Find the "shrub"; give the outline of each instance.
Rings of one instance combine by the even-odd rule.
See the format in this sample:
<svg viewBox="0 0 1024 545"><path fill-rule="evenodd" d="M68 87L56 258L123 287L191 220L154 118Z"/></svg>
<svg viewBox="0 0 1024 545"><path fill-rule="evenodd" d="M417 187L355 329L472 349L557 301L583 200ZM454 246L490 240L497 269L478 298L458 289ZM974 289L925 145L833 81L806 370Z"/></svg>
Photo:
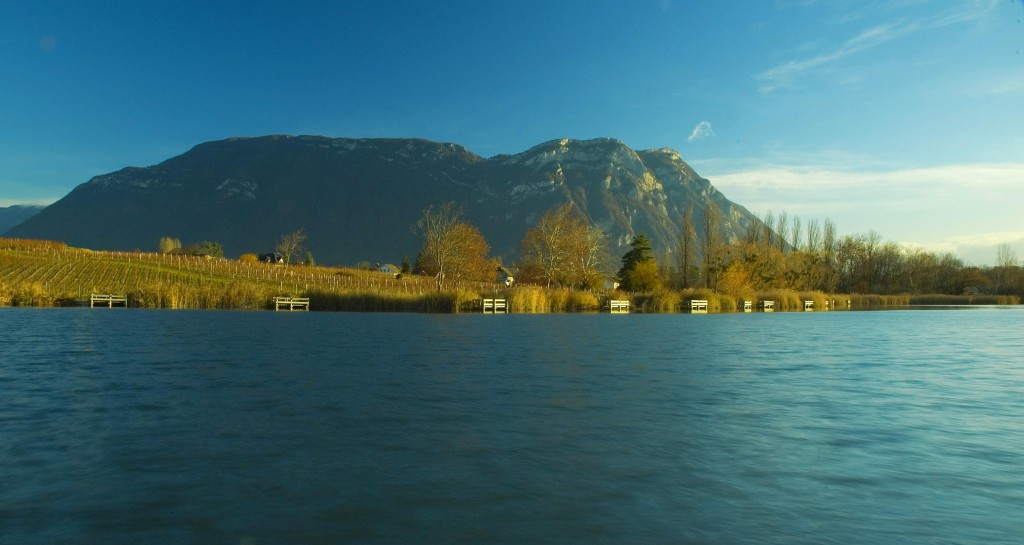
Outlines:
<svg viewBox="0 0 1024 545"><path fill-rule="evenodd" d="M678 291L663 288L655 291L643 307L644 311L665 313L676 312L680 310L682 303L682 293Z"/></svg>

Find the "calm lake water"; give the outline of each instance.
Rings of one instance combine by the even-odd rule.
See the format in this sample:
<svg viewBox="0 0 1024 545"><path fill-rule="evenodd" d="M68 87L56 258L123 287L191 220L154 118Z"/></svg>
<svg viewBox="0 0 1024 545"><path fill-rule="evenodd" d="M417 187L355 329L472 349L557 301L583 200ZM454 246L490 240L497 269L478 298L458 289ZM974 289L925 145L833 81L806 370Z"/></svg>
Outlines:
<svg viewBox="0 0 1024 545"><path fill-rule="evenodd" d="M0 542L15 544L306 544L373 543L971 544L1022 543L1024 528L1024 310L993 308L963 310L705 315L458 315L155 311L128 309L6 309L0 309Z"/></svg>

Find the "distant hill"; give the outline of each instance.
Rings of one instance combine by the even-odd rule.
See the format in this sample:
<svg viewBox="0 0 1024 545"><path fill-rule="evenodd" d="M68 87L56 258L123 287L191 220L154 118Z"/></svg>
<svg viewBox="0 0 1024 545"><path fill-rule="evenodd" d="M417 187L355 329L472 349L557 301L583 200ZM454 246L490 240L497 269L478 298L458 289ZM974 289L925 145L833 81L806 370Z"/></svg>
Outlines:
<svg viewBox="0 0 1024 545"><path fill-rule="evenodd" d="M9 207L0 207L0 234L4 233L9 229L21 223L41 211L45 207L39 206L14 205Z"/></svg>
<svg viewBox="0 0 1024 545"><path fill-rule="evenodd" d="M404 255L414 260L421 242L411 228L426 206L455 201L464 208L466 219L478 227L493 249L491 253L510 262L518 255L524 234L545 211L571 200L593 221L607 229L613 256L621 256L636 233L645 231L659 253L677 247L683 211L693 205L699 238L702 212L712 201L720 207L727 239L740 238L756 218L745 209L730 201L689 167L674 150L665 149L634 151L615 139L576 140L564 139L543 143L519 154L482 158L459 145L416 139L358 139L279 135L206 142L179 156L147 168L130 167L94 178L10 231L10 236L61 240L75 246L117 250L155 250L160 237L174 237L186 244L206 240L221 242L227 256L271 251L281 235L303 227L308 235L307 245L319 263L398 262Z"/></svg>

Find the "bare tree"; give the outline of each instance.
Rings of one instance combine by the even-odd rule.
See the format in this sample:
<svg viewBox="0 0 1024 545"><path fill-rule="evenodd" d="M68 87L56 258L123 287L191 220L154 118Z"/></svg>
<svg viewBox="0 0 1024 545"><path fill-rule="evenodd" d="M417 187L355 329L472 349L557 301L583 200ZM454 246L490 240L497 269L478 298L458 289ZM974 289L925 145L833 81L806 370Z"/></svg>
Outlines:
<svg viewBox="0 0 1024 545"><path fill-rule="evenodd" d="M590 286L595 288L598 275L607 258L606 236L601 228L589 225L587 218L570 202L543 214L536 226L529 230L523 240L524 259L528 268L545 281L547 285Z"/></svg>
<svg viewBox="0 0 1024 545"><path fill-rule="evenodd" d="M716 260L722 246L721 226L722 222L722 212L716 203L710 201L703 215L704 238L702 246L702 253L703 269L705 280L705 286L714 289L719 269Z"/></svg>
<svg viewBox="0 0 1024 545"><path fill-rule="evenodd" d="M778 236L777 241L779 250L785 253L788 243L789 230L788 217L787 213L784 211L779 214L777 224Z"/></svg>
<svg viewBox="0 0 1024 545"><path fill-rule="evenodd" d="M434 275L438 291L442 290L446 280L493 280L497 265L487 261L486 255L490 248L476 227L461 221L462 211L454 202L448 202L438 207L427 207L413 229L423 237L423 245L420 256L420 262L424 271Z"/></svg>
<svg viewBox="0 0 1024 545"><path fill-rule="evenodd" d="M1017 265L1017 254L1009 244L1004 243L997 246L996 265L998 267L1013 267Z"/></svg>
<svg viewBox="0 0 1024 545"><path fill-rule="evenodd" d="M695 266L695 256L697 248L697 237L696 230L693 218L693 206L688 206L684 212L682 222L682 230L680 236L678 255L678 265L680 274L681 288L689 288L692 280L690 276L691 269Z"/></svg>
<svg viewBox="0 0 1024 545"><path fill-rule="evenodd" d="M176 249L180 249L182 246L180 239L173 238L169 237L161 237L159 241L159 253L166 254L171 252Z"/></svg>
<svg viewBox="0 0 1024 545"><path fill-rule="evenodd" d="M763 220L766 227L766 235L763 242L768 246L771 247L775 245L775 239L777 235L776 231L775 218L773 212L769 210L766 214Z"/></svg>
<svg viewBox="0 0 1024 545"><path fill-rule="evenodd" d="M823 290L829 293L834 293L838 286L838 278L836 262L837 236L836 227L834 223L831 219L826 218L823 223L822 232L822 257L821 264L822 268L821 281Z"/></svg>
<svg viewBox="0 0 1024 545"><path fill-rule="evenodd" d="M792 225L790 231L791 246L794 248L799 248L801 244L801 239L803 234L802 229L802 223L799 216L793 216L792 221Z"/></svg>
<svg viewBox="0 0 1024 545"><path fill-rule="evenodd" d="M1009 244L1003 243L997 247L995 270L995 288L998 294L1005 286L1010 286L1015 284L1015 275L1018 263L1016 253Z"/></svg>
<svg viewBox="0 0 1024 545"><path fill-rule="evenodd" d="M283 235L275 247L275 251L283 256L284 261L286 265L290 263L293 256L297 255L301 249L307 237L302 228L291 233Z"/></svg>
<svg viewBox="0 0 1024 545"><path fill-rule="evenodd" d="M816 256L821 251L821 229L817 220L812 218L808 222L806 232L806 242L805 251L808 253Z"/></svg>
<svg viewBox="0 0 1024 545"><path fill-rule="evenodd" d="M428 206L415 226L424 239L422 255L430 266L435 275L438 292L442 289L448 271L460 249L458 240L454 236L456 227L460 222L462 211L452 202L447 202L438 207Z"/></svg>

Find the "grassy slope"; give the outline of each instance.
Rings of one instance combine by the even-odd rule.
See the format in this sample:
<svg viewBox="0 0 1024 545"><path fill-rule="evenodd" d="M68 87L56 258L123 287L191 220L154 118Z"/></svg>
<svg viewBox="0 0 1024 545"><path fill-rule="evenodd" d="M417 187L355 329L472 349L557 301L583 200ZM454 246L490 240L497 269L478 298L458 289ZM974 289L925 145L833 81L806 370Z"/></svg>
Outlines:
<svg viewBox="0 0 1024 545"><path fill-rule="evenodd" d="M397 280L384 273L333 268L294 266L289 267L260 263L248 263L232 260L147 253L99 252L65 247L57 244L0 243L0 305L46 306L80 304L92 293L126 293L133 307L266 309L274 296L310 296L313 308L344 310L423 310L452 311L461 298L477 297L476 292L492 286L484 284L466 284L438 295L431 278L412 276Z"/></svg>

